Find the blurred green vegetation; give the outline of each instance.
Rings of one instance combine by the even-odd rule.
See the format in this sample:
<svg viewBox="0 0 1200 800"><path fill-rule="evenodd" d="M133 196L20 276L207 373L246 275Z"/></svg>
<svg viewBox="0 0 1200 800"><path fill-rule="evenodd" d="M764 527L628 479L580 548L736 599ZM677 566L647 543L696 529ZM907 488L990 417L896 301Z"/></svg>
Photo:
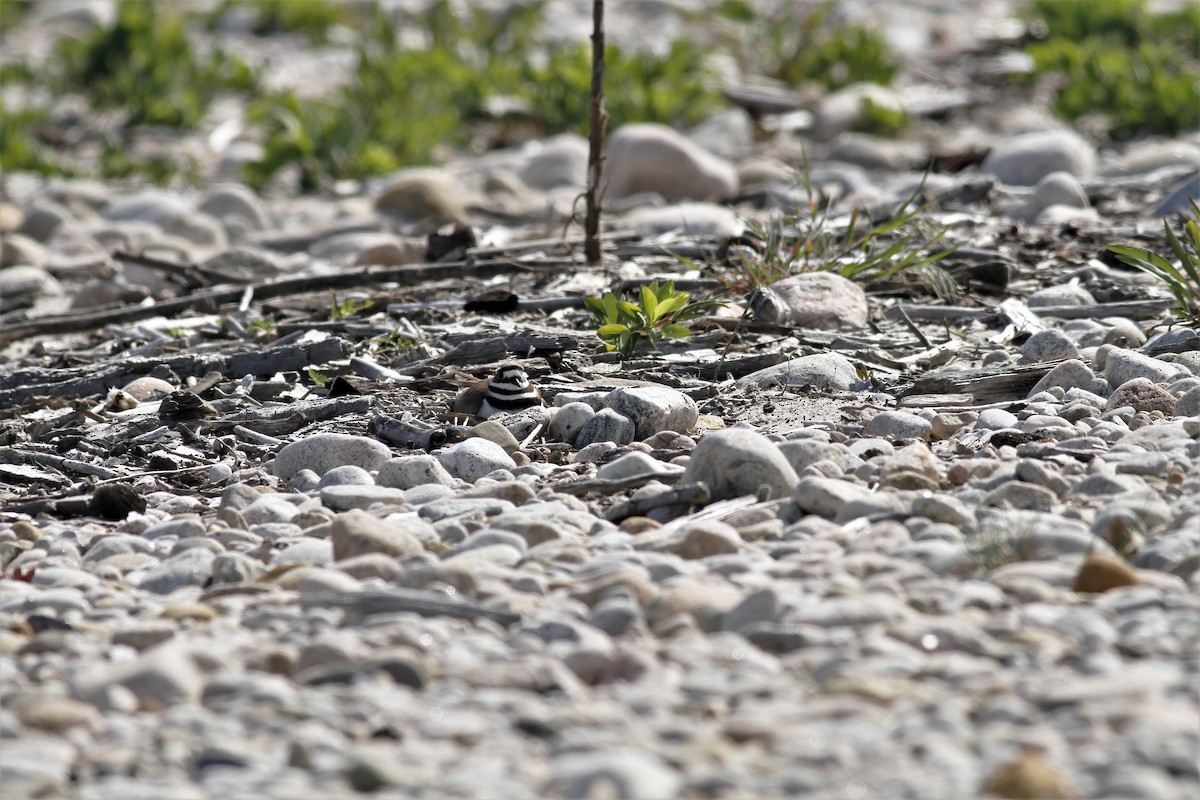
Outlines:
<svg viewBox="0 0 1200 800"><path fill-rule="evenodd" d="M1055 101L1055 112L1070 121L1097 112L1107 117L1112 137L1125 140L1144 133L1174 135L1200 125L1200 4L1185 1L1178 10L1155 13L1145 0L1104 0L1098 3L1075 0L1032 0L1027 14L1033 39L1026 49L1034 61L1036 75L1059 73L1064 81Z"/></svg>
<svg viewBox="0 0 1200 800"><path fill-rule="evenodd" d="M590 42L552 42L543 29L546 1L515 3L503 12L471 3L436 0L418 11L400 11L371 0L229 0L203 5L180 0L120 0L115 20L80 38L63 37L43 69L12 61L0 67L0 80L21 91L6 96L9 110L0 126L0 169L66 173L88 170L103 177L142 175L158 183L199 174L192 160L137 155L140 126L198 129L216 98L233 92L247 97L249 131L263 146L262 157L247 166L246 178L258 188L287 173L307 192L343 178L358 179L440 159L458 148L491 146L496 130L520 129L525 136L587 130L591 74ZM710 57L719 51L730 52L745 70L762 72L793 83L811 79L833 88L865 79L887 84L896 70L881 36L872 29L839 20L833 1L818 5L781 2L761 12L742 0L720 0L710 14L722 30L718 43L678 41L653 51L632 48L610 37L607 48L606 105L612 127L637 120L689 126L724 105ZM315 46L352 49L354 65L341 87L316 99L298 91L265 91L248 63L219 45L222 30L242 30L256 36L299 35ZM86 158L72 158L79 141L52 129L46 111L57 98L81 95L93 111L114 111L85 134ZM0 31L13 31L34 4L29 0L0 0ZM877 112L868 116L874 131L890 133L904 123ZM493 114L497 105L510 108L498 127Z"/></svg>

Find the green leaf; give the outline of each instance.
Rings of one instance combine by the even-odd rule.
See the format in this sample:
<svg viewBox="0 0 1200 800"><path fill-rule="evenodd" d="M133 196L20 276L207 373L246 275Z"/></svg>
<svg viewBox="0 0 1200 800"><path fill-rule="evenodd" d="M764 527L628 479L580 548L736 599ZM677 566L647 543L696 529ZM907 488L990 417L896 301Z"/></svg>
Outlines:
<svg viewBox="0 0 1200 800"><path fill-rule="evenodd" d="M648 319L653 321L658 318L656 312L658 305L658 299L654 290L649 286L643 284L640 288L640 294L642 307Z"/></svg>
<svg viewBox="0 0 1200 800"><path fill-rule="evenodd" d="M613 323L601 326L597 331L597 335L601 337L609 337L621 335L629 332L629 326L622 324Z"/></svg>
<svg viewBox="0 0 1200 800"><path fill-rule="evenodd" d="M685 337L691 334L691 330L685 326L675 323L671 323L661 327L661 333L669 338L680 338Z"/></svg>
<svg viewBox="0 0 1200 800"><path fill-rule="evenodd" d="M686 306L690 298L689 293L677 293L660 303L659 308L659 314L660 318L665 318Z"/></svg>

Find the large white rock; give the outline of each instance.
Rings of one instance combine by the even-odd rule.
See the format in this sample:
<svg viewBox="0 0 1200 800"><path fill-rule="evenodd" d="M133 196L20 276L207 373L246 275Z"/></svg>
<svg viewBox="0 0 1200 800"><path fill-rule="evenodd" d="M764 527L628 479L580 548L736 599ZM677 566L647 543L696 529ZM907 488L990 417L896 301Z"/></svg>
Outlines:
<svg viewBox="0 0 1200 800"><path fill-rule="evenodd" d="M404 521L392 519L384 520L358 509L339 514L333 521L331 538L334 560L339 561L369 553L381 553L391 556L407 555L421 552L423 548L421 542L415 534L406 529ZM414 521L422 526L428 526L425 522L414 517Z"/></svg>
<svg viewBox="0 0 1200 800"><path fill-rule="evenodd" d="M748 429L734 428L709 434L694 448L680 483L704 482L708 487L712 501L757 494L761 487L767 487L774 499L789 496L798 481L798 477L787 459L774 443L758 432Z"/></svg>
<svg viewBox="0 0 1200 800"><path fill-rule="evenodd" d="M288 445L281 449L275 458L273 470L275 475L286 480L303 469L310 469L320 475L335 467L346 465L355 465L369 471L378 470L392 455L387 445L375 439L347 434L329 433L318 433Z"/></svg>
<svg viewBox="0 0 1200 800"><path fill-rule="evenodd" d="M520 178L530 187L547 190L562 186L581 187L586 186L589 145L585 138L577 134L567 133L552 137L534 146L532 154L518 172Z"/></svg>
<svg viewBox="0 0 1200 800"><path fill-rule="evenodd" d="M1034 186L1046 176L1057 171L1064 171L1076 176L1086 176L1092 172L1096 161L1095 149L1075 133L1065 130L1052 130L1024 134L1015 137L994 148L984 160L980 168L983 173L995 175L1002 183L1014 186Z"/></svg>
<svg viewBox="0 0 1200 800"><path fill-rule="evenodd" d="M608 142L606 156L606 197L611 200L643 192L654 192L670 200L719 200L733 196L738 190L737 174L733 165L695 144L676 131L664 125L648 123L624 125L612 134Z"/></svg>
<svg viewBox="0 0 1200 800"><path fill-rule="evenodd" d="M473 482L494 471L501 469L512 469L516 466L514 461L500 445L482 438L473 437L440 452L437 457L442 466L452 475L466 481Z"/></svg>
<svg viewBox="0 0 1200 800"><path fill-rule="evenodd" d="M677 390L666 387L623 387L613 390L605 399L606 406L634 422L636 439L643 440L661 431L688 432L697 424L699 412L693 399Z"/></svg>
<svg viewBox="0 0 1200 800"><path fill-rule="evenodd" d="M842 327L863 327L867 324L868 304L865 292L858 284L832 272L812 272L785 278L762 290L754 308L755 317L765 322L817 329L836 330Z"/></svg>
<svg viewBox="0 0 1200 800"><path fill-rule="evenodd" d="M858 379L857 372L853 364L843 356L830 353L820 353L799 358L751 373L738 381L738 385L743 388L754 386L762 388L810 386L822 390L849 390Z"/></svg>

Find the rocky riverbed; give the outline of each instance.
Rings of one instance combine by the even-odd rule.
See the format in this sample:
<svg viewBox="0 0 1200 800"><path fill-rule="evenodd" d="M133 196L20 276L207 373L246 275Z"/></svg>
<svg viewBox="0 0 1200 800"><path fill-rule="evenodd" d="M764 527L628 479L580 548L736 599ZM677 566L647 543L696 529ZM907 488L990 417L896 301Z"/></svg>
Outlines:
<svg viewBox="0 0 1200 800"><path fill-rule="evenodd" d="M256 192L232 179L258 146L219 119L178 145L199 154L205 185L190 189L5 174L0 204L0 783L5 797L154 798L626 798L1196 798L1200 788L1200 336L1172 318L1167 288L1119 263L1104 246L1129 243L1169 253L1162 221L1175 225L1200 192L1197 136L1104 145L982 79L1005 61L1009 6L926 2L896 23L897 44L922 52L892 89L852 87L794 109L730 108L691 130L634 124L609 132L604 264L587 267L572 210L585 185L587 140L569 133L365 181L322 196ZM865 284L807 272L751 293L738 270L773 224L811 224L810 199L829 209L827 231L844 236L855 209L882 220L913 195L924 205L913 242L956 251L939 262L954 290L900 277ZM660 277L728 303L692 324L693 334L623 360L602 351L581 298ZM527 370L546 404L481 421L450 411L459 389L511 361ZM897 141L853 133L862 95L905 107L916 121ZM659 11L610 9L613 29L633 38ZM30 50L67 21L49 16L8 41ZM586 23L586 11L572 6L554 19Z"/></svg>

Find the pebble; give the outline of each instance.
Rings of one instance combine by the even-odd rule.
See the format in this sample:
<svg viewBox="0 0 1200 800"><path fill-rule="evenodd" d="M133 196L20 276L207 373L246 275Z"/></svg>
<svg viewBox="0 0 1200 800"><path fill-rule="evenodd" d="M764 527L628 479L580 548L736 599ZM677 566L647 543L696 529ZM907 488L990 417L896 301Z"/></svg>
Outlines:
<svg viewBox="0 0 1200 800"><path fill-rule="evenodd" d="M733 165L695 144L673 129L660 124L639 123L624 125L611 133L607 140L605 172L607 197L614 200L644 192L656 193L669 201L690 200L720 200L734 196L738 188L737 174Z"/></svg>
<svg viewBox="0 0 1200 800"><path fill-rule="evenodd" d="M605 407L634 422L634 440L644 440L653 435L667 431L686 434L694 428L698 420L699 414L695 401L680 391L664 387L633 387L616 389L604 398Z"/></svg>
<svg viewBox="0 0 1200 800"><path fill-rule="evenodd" d="M1015 137L994 148L986 157L980 167L982 172L996 176L1003 183L1014 186L1033 186L1050 174L1062 171L1078 177L1088 176L1095 167L1096 157L1094 148L1075 133L1065 130L1050 130L1023 134Z"/></svg>
<svg viewBox="0 0 1200 800"><path fill-rule="evenodd" d="M860 328L866 326L868 317L867 296L860 285L832 272L811 272L788 277L760 290L755 307L755 318L764 322L806 328L833 330L844 328Z"/></svg>
<svg viewBox="0 0 1200 800"><path fill-rule="evenodd" d="M496 470L511 469L516 466L511 456L507 454L502 446L486 439L478 438L472 438L440 451L437 455L438 462L450 475L472 483Z"/></svg>
<svg viewBox="0 0 1200 800"><path fill-rule="evenodd" d="M369 472L379 470L391 457L391 452L387 446L378 440L366 437L334 433L317 433L285 446L276 454L273 468L274 474L286 480L302 469L310 469L321 475L333 468L348 465L357 466Z"/></svg>
<svg viewBox="0 0 1200 800"><path fill-rule="evenodd" d="M749 429L730 429L712 433L702 439L693 451L679 482L684 483L701 482L708 486L710 497L713 501L765 492L775 498L789 496L799 479L787 459L774 443L761 434Z"/></svg>

